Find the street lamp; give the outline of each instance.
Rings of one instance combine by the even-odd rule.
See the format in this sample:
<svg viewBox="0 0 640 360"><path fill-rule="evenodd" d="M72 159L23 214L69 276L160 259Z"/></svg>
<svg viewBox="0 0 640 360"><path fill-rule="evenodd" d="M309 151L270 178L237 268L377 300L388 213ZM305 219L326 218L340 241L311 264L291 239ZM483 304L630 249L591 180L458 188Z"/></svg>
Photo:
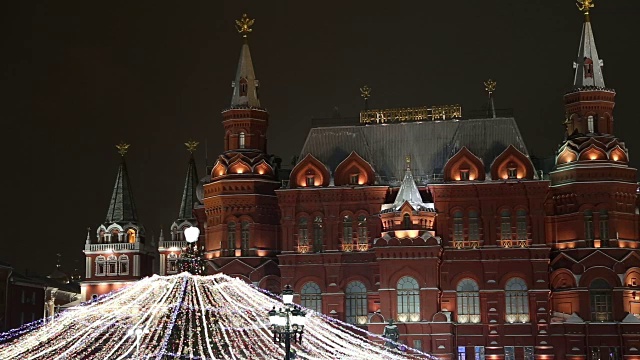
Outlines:
<svg viewBox="0 0 640 360"><path fill-rule="evenodd" d="M290 285L287 285L282 293L283 302L285 307L278 310L274 307L268 313L272 331L273 331L273 342L280 343L284 342L285 348L285 360L291 360L291 343L292 337L294 343L300 344L302 341L302 337L306 320L306 313L292 303L294 294Z"/></svg>
<svg viewBox="0 0 640 360"><path fill-rule="evenodd" d="M187 228L183 231L187 244L177 261L179 267L181 271L187 271L194 275L203 275L205 271L205 265L206 261L203 259L202 254L203 248L199 248L197 244L199 237L200 231L198 227L192 226Z"/></svg>
<svg viewBox="0 0 640 360"><path fill-rule="evenodd" d="M193 243L197 241L200 233L199 227L192 226L187 228L183 231L187 242L189 243Z"/></svg>
<svg viewBox="0 0 640 360"><path fill-rule="evenodd" d="M129 336L135 335L136 337L136 357L140 359L140 342L142 335L147 333L150 331L146 328L135 327L133 328L128 330L128 332L127 332Z"/></svg>

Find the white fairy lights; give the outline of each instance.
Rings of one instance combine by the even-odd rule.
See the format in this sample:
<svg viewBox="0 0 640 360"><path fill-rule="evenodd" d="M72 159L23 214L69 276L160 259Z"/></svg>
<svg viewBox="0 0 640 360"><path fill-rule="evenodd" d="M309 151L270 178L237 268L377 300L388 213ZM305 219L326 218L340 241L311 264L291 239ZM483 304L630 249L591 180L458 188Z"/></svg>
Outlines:
<svg viewBox="0 0 640 360"><path fill-rule="evenodd" d="M268 311L283 304L274 296L262 292L240 280L221 275L203 277L183 273L165 277L155 276L141 280L128 287L66 311L47 324L40 322L28 324L17 330L0 335L0 359L123 359L133 357L143 359L168 359L176 357L192 359L282 359L285 351L280 344L274 343L269 328ZM381 344L349 331L345 324L309 310L307 314L303 344L294 344L299 359L413 359L431 357L421 352L391 352Z"/></svg>

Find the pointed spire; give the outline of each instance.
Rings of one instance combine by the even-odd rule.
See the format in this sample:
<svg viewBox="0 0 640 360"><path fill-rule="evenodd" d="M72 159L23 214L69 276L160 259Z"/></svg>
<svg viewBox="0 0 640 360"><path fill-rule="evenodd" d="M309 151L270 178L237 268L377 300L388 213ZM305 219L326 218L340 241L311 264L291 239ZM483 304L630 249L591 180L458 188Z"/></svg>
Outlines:
<svg viewBox="0 0 640 360"><path fill-rule="evenodd" d="M603 61L599 57L596 48L595 41L591 25L589 13L589 9L594 7L593 0L578 0L578 9L584 13L585 17L579 47L578 55L574 65L575 71L574 84L574 88L590 87L588 86L604 88L605 86L602 69L603 65Z"/></svg>
<svg viewBox="0 0 640 360"><path fill-rule="evenodd" d="M116 179L110 204L108 210L105 222L107 223L122 222L137 222L137 214L127 170L125 159L125 155L130 145L122 142L116 146L121 157L121 160Z"/></svg>
<svg viewBox="0 0 640 360"><path fill-rule="evenodd" d="M493 96L493 92L495 92L497 82L489 78L488 80L484 82L485 88L488 94L488 116L491 118L496 118L496 114Z"/></svg>
<svg viewBox="0 0 640 360"><path fill-rule="evenodd" d="M406 155L406 169L404 177L397 195L395 200L393 204L393 208L397 210L406 202L409 202L412 207L417 210L422 207L426 207L427 206L423 201L415 182L411 170L411 157Z"/></svg>
<svg viewBox="0 0 640 360"><path fill-rule="evenodd" d="M159 239L160 242L164 242L164 236L163 229L161 226L160 230Z"/></svg>
<svg viewBox="0 0 640 360"><path fill-rule="evenodd" d="M197 201L196 190L198 183L197 169L193 153L199 143L195 141L189 141L185 143L187 150L191 153L187 171L185 181L180 209L178 216L178 221L190 219L193 219L193 204Z"/></svg>
<svg viewBox="0 0 640 360"><path fill-rule="evenodd" d="M242 46L236 76L233 85L233 94L231 102L231 107L260 107L258 93L259 81L256 79L253 66L247 39L247 35L252 32L251 26L253 25L255 19L249 19L245 13L241 19L236 21L236 25L239 33L242 34L245 40Z"/></svg>

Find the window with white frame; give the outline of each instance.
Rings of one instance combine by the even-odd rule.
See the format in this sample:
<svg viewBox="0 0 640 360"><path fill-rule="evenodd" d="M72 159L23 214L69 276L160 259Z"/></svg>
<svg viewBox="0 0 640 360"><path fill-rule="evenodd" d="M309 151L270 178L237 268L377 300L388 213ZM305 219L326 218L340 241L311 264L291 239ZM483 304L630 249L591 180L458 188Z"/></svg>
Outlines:
<svg viewBox="0 0 640 360"><path fill-rule="evenodd" d="M103 256L99 256L97 257L96 258L96 270L95 275L98 276L102 276L106 275L106 258Z"/></svg>
<svg viewBox="0 0 640 360"><path fill-rule="evenodd" d="M126 255L120 255L119 260L119 274L122 275L128 275L129 273L129 257Z"/></svg>
<svg viewBox="0 0 640 360"><path fill-rule="evenodd" d="M457 321L460 323L480 323L480 312L479 289L477 282L472 279L467 278L460 281L456 288L457 310Z"/></svg>
<svg viewBox="0 0 640 360"><path fill-rule="evenodd" d="M314 282L308 282L303 285L301 292L301 304L302 306L313 310L317 312L322 312L322 299L321 290L319 286Z"/></svg>
<svg viewBox="0 0 640 360"><path fill-rule="evenodd" d="M588 127L588 133L594 133L595 128L594 123L594 117L591 115L589 115L587 119Z"/></svg>
<svg viewBox="0 0 640 360"><path fill-rule="evenodd" d="M174 253L170 253L167 257L167 274L174 274L178 272L177 261L177 255Z"/></svg>
<svg viewBox="0 0 640 360"><path fill-rule="evenodd" d="M405 276L400 279L397 284L397 299L398 321L403 322L416 321L420 321L420 310L419 287L418 282L413 277Z"/></svg>
<svg viewBox="0 0 640 360"><path fill-rule="evenodd" d="M347 286L345 290L346 312L346 321L347 323L359 325L366 324L367 320L367 291L365 285L359 281L352 281Z"/></svg>
<svg viewBox="0 0 640 360"><path fill-rule="evenodd" d="M507 281L505 288L505 298L506 316L505 320L509 323L513 323L517 322L524 323L529 322L530 317L529 314L529 302L527 285L523 279L519 278L512 278Z"/></svg>
<svg viewBox="0 0 640 360"><path fill-rule="evenodd" d="M111 276L116 275L117 275L117 259L115 255L110 255L107 259L107 275Z"/></svg>

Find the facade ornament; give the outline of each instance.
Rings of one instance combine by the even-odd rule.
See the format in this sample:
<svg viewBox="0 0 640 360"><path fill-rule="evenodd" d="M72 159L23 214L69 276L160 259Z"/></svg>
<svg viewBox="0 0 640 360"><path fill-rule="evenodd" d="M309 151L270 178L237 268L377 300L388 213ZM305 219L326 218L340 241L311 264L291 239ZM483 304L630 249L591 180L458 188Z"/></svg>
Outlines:
<svg viewBox="0 0 640 360"><path fill-rule="evenodd" d="M122 156L124 156L128 151L129 146L130 148L130 144L128 144L123 141L122 141L115 147L118 149L118 153Z"/></svg>
<svg viewBox="0 0 640 360"><path fill-rule="evenodd" d="M362 97L363 97L365 101L367 101L371 94L371 90L372 90L368 85L364 85L364 86L360 88L361 96Z"/></svg>
<svg viewBox="0 0 640 360"><path fill-rule="evenodd" d="M251 26L254 24L255 19L249 19L247 15L248 14L243 14L241 19L240 20L236 20L236 27L239 33L242 34L243 38L247 38L247 35L252 32Z"/></svg>
<svg viewBox="0 0 640 360"><path fill-rule="evenodd" d="M596 5L593 4L593 0L577 0L577 4L576 5L579 10L579 11L583 12L587 20L589 20L589 16L590 8L592 8Z"/></svg>
<svg viewBox="0 0 640 360"><path fill-rule="evenodd" d="M199 142L192 140L190 140L186 142L185 145L190 153L193 153L196 149L199 144Z"/></svg>
<svg viewBox="0 0 640 360"><path fill-rule="evenodd" d="M497 82L491 79L488 79L488 80L484 82L486 92L487 91L489 95L489 96L494 92L496 88Z"/></svg>

